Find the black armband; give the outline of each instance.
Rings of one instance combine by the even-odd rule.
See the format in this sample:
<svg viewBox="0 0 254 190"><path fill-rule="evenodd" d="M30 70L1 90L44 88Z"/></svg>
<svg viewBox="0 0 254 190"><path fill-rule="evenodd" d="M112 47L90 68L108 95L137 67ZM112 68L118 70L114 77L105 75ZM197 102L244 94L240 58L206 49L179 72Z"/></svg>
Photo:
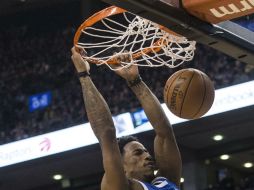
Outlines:
<svg viewBox="0 0 254 190"><path fill-rule="evenodd" d="M90 74L86 71L82 71L84 72L79 72L78 75L79 78L84 77L84 78L88 76L90 76Z"/></svg>
<svg viewBox="0 0 254 190"><path fill-rule="evenodd" d="M127 81L127 83L129 87L133 87L139 84L142 80L142 79L139 74L135 79L131 81Z"/></svg>

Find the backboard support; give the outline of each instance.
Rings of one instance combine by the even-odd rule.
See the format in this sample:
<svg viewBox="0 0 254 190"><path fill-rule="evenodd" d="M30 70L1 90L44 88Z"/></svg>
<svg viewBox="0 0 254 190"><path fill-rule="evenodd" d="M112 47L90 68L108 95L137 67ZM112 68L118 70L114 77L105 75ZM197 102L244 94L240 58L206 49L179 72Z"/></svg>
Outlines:
<svg viewBox="0 0 254 190"><path fill-rule="evenodd" d="M173 5L164 2L164 0L127 0L123 1L117 0L103 0L103 1L113 5L118 6L128 11L145 18L162 25L167 27L177 33L186 37L190 40L194 40L202 44L206 45L224 53L240 61L245 63L254 65L254 32L243 27L231 21L227 21L216 24L212 24L201 20L191 15L183 9L179 8L177 3ZM178 2L177 0L172 2Z"/></svg>

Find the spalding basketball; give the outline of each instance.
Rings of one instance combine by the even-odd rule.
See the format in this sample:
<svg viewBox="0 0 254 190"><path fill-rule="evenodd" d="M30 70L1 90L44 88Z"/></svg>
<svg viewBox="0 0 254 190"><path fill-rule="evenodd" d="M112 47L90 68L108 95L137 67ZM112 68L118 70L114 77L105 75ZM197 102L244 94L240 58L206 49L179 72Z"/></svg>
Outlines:
<svg viewBox="0 0 254 190"><path fill-rule="evenodd" d="M181 118L188 119L195 119L199 118L205 114L211 107L213 103L214 99L215 93L214 87L212 82L206 74L196 69L189 68L187 69L182 69L175 73L168 79L164 88L164 100L167 106L172 113Z"/></svg>

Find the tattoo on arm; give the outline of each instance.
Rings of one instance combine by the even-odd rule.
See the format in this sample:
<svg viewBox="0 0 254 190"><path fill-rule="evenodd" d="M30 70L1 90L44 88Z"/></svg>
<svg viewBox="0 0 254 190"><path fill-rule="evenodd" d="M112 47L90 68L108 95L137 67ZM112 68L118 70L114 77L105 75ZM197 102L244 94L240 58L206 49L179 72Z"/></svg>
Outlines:
<svg viewBox="0 0 254 190"><path fill-rule="evenodd" d="M81 85L82 87L83 97L85 104L86 111L92 128L96 136L100 141L102 136L106 132L110 130L110 131L114 131L115 129L113 123L112 117L108 106L104 99L99 92L95 86L90 78L91 77L80 78Z"/></svg>
<svg viewBox="0 0 254 190"><path fill-rule="evenodd" d="M146 85L144 82L140 82L138 85L131 87L132 90L135 94L139 100L148 118L155 130L157 134L164 134L168 134L170 127L169 129L170 124L162 108L158 99L157 98L150 90ZM165 133L165 129L167 132Z"/></svg>

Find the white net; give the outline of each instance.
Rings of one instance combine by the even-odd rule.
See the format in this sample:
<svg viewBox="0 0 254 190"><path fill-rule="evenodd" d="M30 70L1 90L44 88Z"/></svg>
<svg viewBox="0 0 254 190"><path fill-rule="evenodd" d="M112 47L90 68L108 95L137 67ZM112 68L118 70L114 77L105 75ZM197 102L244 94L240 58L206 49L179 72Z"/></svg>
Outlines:
<svg viewBox="0 0 254 190"><path fill-rule="evenodd" d="M115 68L111 64L115 62L114 57L119 55L128 54L131 58L131 62L120 62L121 68L129 66L133 64L141 66L155 67L166 66L173 68L182 64L183 62L192 60L194 55L196 41L189 41L184 37L175 36L167 32L160 28L162 26L128 12L124 12L124 13L105 18L99 22L90 27L83 29L77 45L87 51L87 56L82 57L96 63L99 65L106 64L110 69L115 70Z"/></svg>

